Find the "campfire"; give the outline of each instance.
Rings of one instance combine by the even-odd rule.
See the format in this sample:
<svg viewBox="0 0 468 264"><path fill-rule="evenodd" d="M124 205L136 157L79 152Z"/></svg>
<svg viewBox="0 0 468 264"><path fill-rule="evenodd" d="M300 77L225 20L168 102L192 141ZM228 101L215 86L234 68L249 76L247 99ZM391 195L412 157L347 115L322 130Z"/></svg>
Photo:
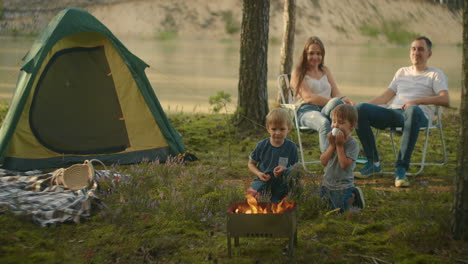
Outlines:
<svg viewBox="0 0 468 264"><path fill-rule="evenodd" d="M263 203L262 205L259 204L254 196L250 194L246 194L247 204L243 203L239 203L237 207L233 211L234 213L239 214L269 214L267 213L279 214L283 213L295 207L295 203L291 202L287 202L283 199L280 203L276 204L276 203L267 204Z"/></svg>
<svg viewBox="0 0 468 264"><path fill-rule="evenodd" d="M279 204L264 202L259 202L251 195L246 195L247 202L233 203L227 213L227 221L228 255L231 256L231 237L234 237L234 246L239 247L239 237L248 237L252 238L261 237L282 237L289 238L289 256L293 257L294 247L297 243L296 203L282 200Z"/></svg>

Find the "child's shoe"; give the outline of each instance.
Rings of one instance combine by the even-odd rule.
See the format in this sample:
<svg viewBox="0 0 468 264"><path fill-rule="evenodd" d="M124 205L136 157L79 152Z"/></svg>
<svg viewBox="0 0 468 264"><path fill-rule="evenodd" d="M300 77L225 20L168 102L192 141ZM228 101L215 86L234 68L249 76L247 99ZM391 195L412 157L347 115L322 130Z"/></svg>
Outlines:
<svg viewBox="0 0 468 264"><path fill-rule="evenodd" d="M406 169L401 167L397 167L395 171L396 178L395 181L395 187L409 187L410 184L408 179L406 176Z"/></svg>
<svg viewBox="0 0 468 264"><path fill-rule="evenodd" d="M369 177L375 174L379 174L382 170L381 166L375 166L374 163L370 162L367 162L364 168L356 172L354 172L354 176L355 178L364 179Z"/></svg>

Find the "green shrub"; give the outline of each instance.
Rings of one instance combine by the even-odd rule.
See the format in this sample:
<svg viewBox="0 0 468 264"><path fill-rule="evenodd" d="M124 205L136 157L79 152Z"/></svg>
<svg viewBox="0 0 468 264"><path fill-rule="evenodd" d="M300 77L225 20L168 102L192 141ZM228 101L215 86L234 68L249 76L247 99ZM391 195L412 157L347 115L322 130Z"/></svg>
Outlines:
<svg viewBox="0 0 468 264"><path fill-rule="evenodd" d="M380 33L380 31L379 29L366 24L364 24L359 27L359 29L360 33L365 36L374 37L372 38L377 38Z"/></svg>
<svg viewBox="0 0 468 264"><path fill-rule="evenodd" d="M418 34L413 32L407 31L404 28L404 23L400 21L392 20L390 21L383 21L379 27L377 27L366 24L361 25L359 28L360 33L365 36L376 38L381 34L385 36L388 42L395 44L402 45L407 44L418 36Z"/></svg>
<svg viewBox="0 0 468 264"><path fill-rule="evenodd" d="M168 31L172 31L176 32L177 30L177 26L176 22L174 18L171 14L166 14L165 18L164 19L161 23L161 24L167 32Z"/></svg>
<svg viewBox="0 0 468 264"><path fill-rule="evenodd" d="M233 35L239 32L240 30L239 22L236 21L233 16L232 11L223 11L222 14L223 21L225 22L225 29L228 34Z"/></svg>
<svg viewBox="0 0 468 264"><path fill-rule="evenodd" d="M176 38L177 36L177 32L161 32L157 34L156 39L163 41L172 40Z"/></svg>
<svg viewBox="0 0 468 264"><path fill-rule="evenodd" d="M403 45L403 44L407 44L419 35L416 33L407 31L403 29L404 27L403 23L398 21L387 21L389 22L384 22L382 26L382 30L386 37L389 42L391 43Z"/></svg>

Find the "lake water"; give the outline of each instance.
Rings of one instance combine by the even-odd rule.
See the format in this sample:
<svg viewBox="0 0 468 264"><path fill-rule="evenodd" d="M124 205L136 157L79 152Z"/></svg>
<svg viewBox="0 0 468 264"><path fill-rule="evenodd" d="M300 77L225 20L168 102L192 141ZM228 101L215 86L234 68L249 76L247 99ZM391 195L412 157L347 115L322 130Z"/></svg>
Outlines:
<svg viewBox="0 0 468 264"><path fill-rule="evenodd" d="M165 41L120 38L124 45L132 52L151 66L145 71L165 111L206 112L211 108L207 99L218 91L223 91L232 95L233 103L229 110L234 110L237 99L237 91L239 67L239 42L173 40ZM409 47L384 46L372 45L327 45L325 62L331 70L341 92L356 102L366 101L379 94L387 87L398 67L409 65ZM25 38L0 37L0 99L10 100L13 94L23 57L31 46L33 39ZM438 67L448 76L451 101L451 106L459 108L461 92L462 48L454 46L434 46L433 55L429 62L431 66ZM280 45L270 45L268 52L268 90L270 103L275 100L277 91L276 80L279 71L280 51ZM297 61L304 43L295 44L295 61Z"/></svg>

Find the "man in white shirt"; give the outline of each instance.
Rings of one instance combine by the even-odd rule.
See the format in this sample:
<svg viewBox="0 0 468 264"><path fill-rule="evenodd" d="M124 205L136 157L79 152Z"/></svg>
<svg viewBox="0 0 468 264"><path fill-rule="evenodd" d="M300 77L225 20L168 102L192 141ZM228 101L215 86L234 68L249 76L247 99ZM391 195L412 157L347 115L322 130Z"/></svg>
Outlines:
<svg viewBox="0 0 468 264"><path fill-rule="evenodd" d="M438 105L448 107L449 103L448 83L447 78L441 70L428 66L427 63L432 54L432 42L426 37L422 36L415 39L411 44L410 55L412 66L399 68L388 88L380 95L368 102L356 105L358 112L358 123L356 131L368 161L365 167L355 173L355 178L366 178L382 171L378 155L374 136L371 127L382 129L389 127L403 127L400 149L395 166L396 177L395 182L395 187L409 187L409 182L406 176L410 161L419 133L420 127L425 125L432 110L429 105ZM393 102L386 108L378 105L387 104L393 97Z"/></svg>

